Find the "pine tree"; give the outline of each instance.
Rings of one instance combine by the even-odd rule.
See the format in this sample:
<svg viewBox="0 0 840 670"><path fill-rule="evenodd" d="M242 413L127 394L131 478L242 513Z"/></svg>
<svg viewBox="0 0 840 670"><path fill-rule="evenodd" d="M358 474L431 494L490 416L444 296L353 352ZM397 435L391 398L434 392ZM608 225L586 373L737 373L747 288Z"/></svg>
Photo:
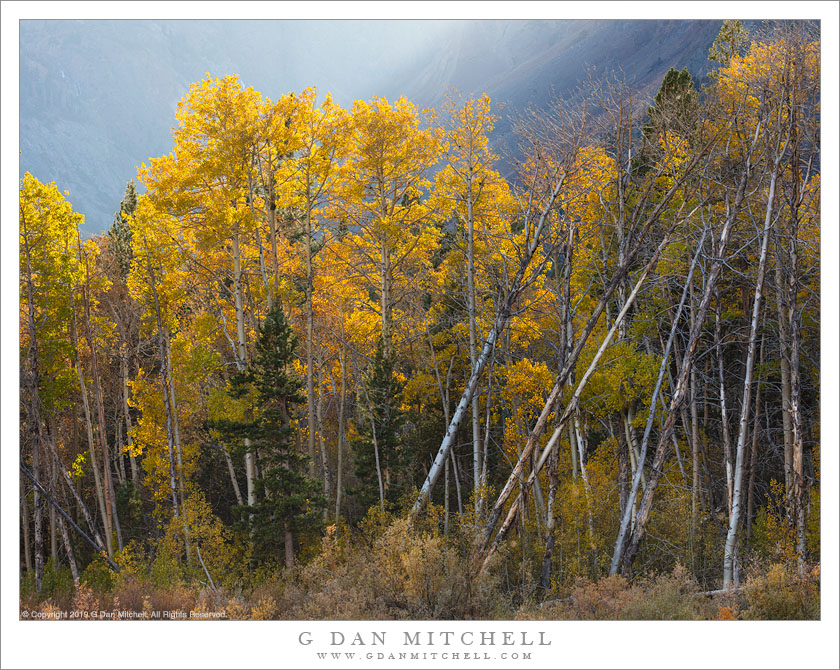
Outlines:
<svg viewBox="0 0 840 670"><path fill-rule="evenodd" d="M643 138L641 150L633 163L639 174L644 174L655 166L656 162L664 157L660 142L663 134L670 133L690 140L700 111L699 96L690 73L684 68L680 71L670 67L664 78L652 104L648 109L647 120L642 129Z"/></svg>
<svg viewBox="0 0 840 670"><path fill-rule="evenodd" d="M125 279L128 275L133 255L131 229L129 225L129 220L136 210L137 206L137 195L134 180L128 182L123 200L120 205L120 211L115 214L114 221L108 231L108 235L114 248L115 255L119 264L121 277Z"/></svg>
<svg viewBox="0 0 840 670"><path fill-rule="evenodd" d="M250 440L249 450L259 455L260 477L255 482L258 494L255 504L238 508L243 514L252 539L255 559L262 560L278 557L278 547L286 544L286 565L290 565L290 536L318 529L325 504L319 483L305 474L308 461L307 455L295 451L291 442L290 414L292 405L303 402L302 383L288 369L295 356L297 340L281 309L277 308L269 313L259 330L256 353L249 366L231 379L228 390L230 397L247 399L253 420L211 422L211 427L217 430L226 442L242 444L246 438ZM245 448L240 446L239 451L244 453Z"/></svg>

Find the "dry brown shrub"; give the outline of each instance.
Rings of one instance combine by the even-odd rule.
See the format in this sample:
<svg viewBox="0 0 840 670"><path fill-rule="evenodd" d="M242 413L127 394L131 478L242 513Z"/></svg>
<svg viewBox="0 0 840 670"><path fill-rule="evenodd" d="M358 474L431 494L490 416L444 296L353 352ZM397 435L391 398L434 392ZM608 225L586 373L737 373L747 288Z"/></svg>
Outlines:
<svg viewBox="0 0 840 670"><path fill-rule="evenodd" d="M811 574L799 575L796 570L785 564L778 563L770 566L766 573L749 575L745 588L745 593L748 605L744 618L755 619L782 620L820 619L820 594L817 580Z"/></svg>
<svg viewBox="0 0 840 670"><path fill-rule="evenodd" d="M100 607L99 599L93 593L93 591L87 583L83 582L76 590L73 601L73 605L72 609L82 611L98 611Z"/></svg>

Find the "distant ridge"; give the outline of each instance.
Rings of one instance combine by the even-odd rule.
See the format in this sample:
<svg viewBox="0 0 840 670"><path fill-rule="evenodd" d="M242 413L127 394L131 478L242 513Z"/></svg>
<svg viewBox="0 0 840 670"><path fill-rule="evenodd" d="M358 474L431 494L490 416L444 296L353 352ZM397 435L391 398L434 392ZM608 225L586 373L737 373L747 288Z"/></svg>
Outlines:
<svg viewBox="0 0 840 670"><path fill-rule="evenodd" d="M119 205L127 181L135 176L135 167L172 149L170 133L177 101L208 71L215 76L237 73L244 83L275 99L286 92L317 84L321 93L331 90L337 103L348 106L353 99L404 95L422 107L437 107L452 87L464 94L485 92L506 107L493 138L498 147L512 141L508 116L530 106L540 109L580 85L589 66L604 72L622 68L628 81L642 95L652 96L669 67L687 67L696 78L708 72L707 54L721 21L478 21L424 22L420 31L408 22L148 21L21 21L20 78L20 172L29 171L43 181L55 181L86 219L86 236L106 231Z"/></svg>

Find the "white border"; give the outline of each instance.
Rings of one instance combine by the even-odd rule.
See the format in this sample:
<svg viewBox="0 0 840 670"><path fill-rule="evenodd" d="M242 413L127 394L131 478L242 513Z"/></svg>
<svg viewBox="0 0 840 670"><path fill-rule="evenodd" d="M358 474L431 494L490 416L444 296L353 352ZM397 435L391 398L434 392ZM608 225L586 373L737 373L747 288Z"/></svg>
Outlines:
<svg viewBox="0 0 840 670"><path fill-rule="evenodd" d="M312 631L315 639L337 629L350 638L355 631L388 631L391 638L405 630L546 631L553 644L547 653L536 651L530 663L503 661L424 661L407 664L354 661L347 667L640 667L779 667L838 667L838 402L838 220L838 37L837 2L481 2L321 2L236 3L148 2L4 2L0 8L2 51L2 244L0 251L2 266L2 381L0 412L2 423L2 491L3 515L2 534L2 667L202 667L346 667L337 662L318 662L311 647L301 647L296 640L301 631ZM310 18L484 18L511 19L534 18L691 19L736 17L746 19L805 18L822 20L823 172L822 287L822 412L823 617L820 622L669 623L551 622L285 622L138 624L44 622L39 625L18 622L17 525L18 494L17 449L18 396L17 255L18 96L18 20L24 18L193 18L198 10L206 18Z"/></svg>

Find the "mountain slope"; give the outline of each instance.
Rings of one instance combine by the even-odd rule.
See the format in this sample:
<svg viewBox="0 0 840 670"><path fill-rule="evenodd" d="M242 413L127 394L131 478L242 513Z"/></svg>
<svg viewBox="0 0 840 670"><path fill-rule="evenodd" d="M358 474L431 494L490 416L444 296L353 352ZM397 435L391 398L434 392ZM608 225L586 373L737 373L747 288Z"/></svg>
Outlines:
<svg viewBox="0 0 840 670"><path fill-rule="evenodd" d="M68 190L74 207L87 216L86 235L107 230L128 181L142 162L171 150L170 132L177 102L206 71L215 77L236 72L244 83L273 98L314 84L323 93L330 90L338 103L349 107L353 100L379 94L392 99L402 93L422 107L438 105L453 86L464 94L485 92L507 108L494 136L497 147L512 142L509 117L530 105L541 109L580 85L589 66L606 72L621 67L639 95L652 95L669 67L687 67L695 76L707 70L706 55L721 23L713 21L575 21L21 21L20 76L20 169Z"/></svg>

